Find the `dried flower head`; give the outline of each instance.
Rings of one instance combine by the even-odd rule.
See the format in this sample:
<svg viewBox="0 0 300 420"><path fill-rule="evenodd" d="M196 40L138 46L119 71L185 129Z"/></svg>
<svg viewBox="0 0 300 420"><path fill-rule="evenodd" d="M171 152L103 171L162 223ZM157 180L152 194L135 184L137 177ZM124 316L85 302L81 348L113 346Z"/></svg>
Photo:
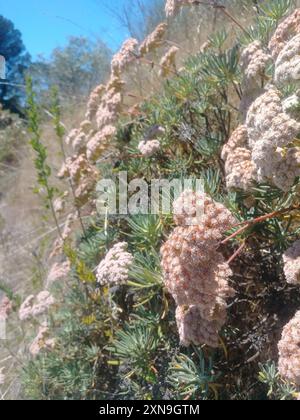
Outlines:
<svg viewBox="0 0 300 420"><path fill-rule="evenodd" d="M213 348L219 347L219 332L226 322L226 311L224 308L218 319L211 321L202 317L201 309L197 306L178 306L176 312L176 316L177 326L180 338L181 345L188 347L192 344L197 346L205 344Z"/></svg>
<svg viewBox="0 0 300 420"><path fill-rule="evenodd" d="M223 205L215 202L205 194L197 194L190 191L185 191L174 204L174 220L178 226L170 236L167 242L163 245L161 250L164 281L167 288L174 298L178 306L197 306L197 311L205 321L223 322L226 305L226 299L234 295L234 291L229 285L229 279L232 273L222 255L217 250L220 240L226 231L236 223L235 219ZM194 225L188 225L192 221Z"/></svg>
<svg viewBox="0 0 300 420"><path fill-rule="evenodd" d="M152 52L156 49L161 46L163 38L167 30L168 26L166 23L160 23L150 35L148 35L139 48L139 52L141 56L148 54Z"/></svg>
<svg viewBox="0 0 300 420"><path fill-rule="evenodd" d="M296 241L283 255L284 267L284 271L287 282L290 284L300 285L300 241Z"/></svg>
<svg viewBox="0 0 300 420"><path fill-rule="evenodd" d="M284 20L277 28L269 43L269 48L271 51L273 58L276 59L278 55L284 47L287 42L296 35L300 33L300 9L296 9L293 13Z"/></svg>
<svg viewBox="0 0 300 420"><path fill-rule="evenodd" d="M281 340L278 345L279 353L279 371L282 378L300 387L300 310L291 321L284 327Z"/></svg>
<svg viewBox="0 0 300 420"><path fill-rule="evenodd" d="M87 146L87 155L88 159L92 161L96 161L108 148L110 144L112 139L116 134L117 130L114 126L110 125L106 125L90 140Z"/></svg>
<svg viewBox="0 0 300 420"><path fill-rule="evenodd" d="M160 68L159 75L164 78L169 76L172 73L176 72L176 56L179 50L179 48L175 46L172 46L162 58L160 62Z"/></svg>
<svg viewBox="0 0 300 420"><path fill-rule="evenodd" d="M139 43L136 39L132 38L128 38L123 44L120 50L117 54L115 54L112 60L111 66L112 74L115 75L119 76L126 68L130 63L135 60L137 54L136 53L136 49Z"/></svg>
<svg viewBox="0 0 300 420"><path fill-rule="evenodd" d="M106 90L106 86L102 84L101 84L95 88L90 95L87 105L86 118L91 121L92 121L95 116L101 101L101 99Z"/></svg>
<svg viewBox="0 0 300 420"><path fill-rule="evenodd" d="M97 269L97 281L102 285L118 285L125 284L128 280L129 270L133 262L133 256L127 251L128 245L125 241L114 245L112 249L107 253L105 257L100 263Z"/></svg>

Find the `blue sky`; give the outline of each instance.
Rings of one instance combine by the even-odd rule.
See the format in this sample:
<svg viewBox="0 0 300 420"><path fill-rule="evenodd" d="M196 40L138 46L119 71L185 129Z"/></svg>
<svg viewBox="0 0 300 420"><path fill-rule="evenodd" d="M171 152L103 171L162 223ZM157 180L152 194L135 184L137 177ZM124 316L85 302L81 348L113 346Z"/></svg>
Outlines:
<svg viewBox="0 0 300 420"><path fill-rule="evenodd" d="M105 6L107 4L115 10L120 10L125 0L11 0L0 0L0 14L14 22L16 28L22 32L24 44L34 59L38 54L42 54L47 58L55 47L66 45L69 36L77 36L81 35L92 38L102 38L114 51L118 48L124 38L128 35L117 19Z"/></svg>

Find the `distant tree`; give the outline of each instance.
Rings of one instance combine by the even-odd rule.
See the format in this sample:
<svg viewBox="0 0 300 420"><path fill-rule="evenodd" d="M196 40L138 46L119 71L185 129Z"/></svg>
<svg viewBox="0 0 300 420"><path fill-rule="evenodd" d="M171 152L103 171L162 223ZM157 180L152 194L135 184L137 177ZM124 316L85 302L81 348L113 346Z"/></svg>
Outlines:
<svg viewBox="0 0 300 420"><path fill-rule="evenodd" d="M71 37L67 46L55 49L48 60L41 57L32 65L29 71L35 82L35 87L39 92L44 101L47 99L49 90L54 84L58 87L62 99L69 102L75 101L82 97L86 97L95 86L105 80L109 73L110 68L111 52L105 44L101 40L95 41L82 37Z"/></svg>
<svg viewBox="0 0 300 420"><path fill-rule="evenodd" d="M13 23L9 20L2 16L0 16L0 53L6 60L6 84L2 82L0 85L0 101L3 107L15 112L20 112L23 98L24 98L25 90L21 87L15 85L24 84L24 77L26 69L30 66L30 56L27 52L23 43L21 32L15 28Z"/></svg>
<svg viewBox="0 0 300 420"><path fill-rule="evenodd" d="M133 37L141 41L161 22L165 20L165 0L123 0L122 7L118 9L111 5L110 0L96 0L102 8L105 7L119 22L128 32Z"/></svg>

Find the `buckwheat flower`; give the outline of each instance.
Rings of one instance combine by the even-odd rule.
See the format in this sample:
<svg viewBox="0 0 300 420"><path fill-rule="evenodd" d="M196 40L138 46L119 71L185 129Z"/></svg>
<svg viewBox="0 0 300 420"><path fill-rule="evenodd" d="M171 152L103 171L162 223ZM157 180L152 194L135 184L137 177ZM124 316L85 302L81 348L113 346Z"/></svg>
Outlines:
<svg viewBox="0 0 300 420"><path fill-rule="evenodd" d="M170 73L175 72L176 72L176 56L179 50L179 48L175 46L172 46L162 58L159 64L160 68L159 75L164 78L169 76Z"/></svg>
<svg viewBox="0 0 300 420"><path fill-rule="evenodd" d="M42 350L53 350L55 346L56 342L55 339L53 339L49 338L50 334L49 328L48 328L46 324L43 324L39 329L38 333L36 337L32 343L29 348L29 351L33 357L37 356Z"/></svg>
<svg viewBox="0 0 300 420"><path fill-rule="evenodd" d="M133 256L127 251L128 247L128 243L122 242L113 246L111 250L107 253L105 257L100 263L97 269L96 275L98 283L102 285L117 285L126 284L128 280L130 268L133 262Z"/></svg>
<svg viewBox="0 0 300 420"><path fill-rule="evenodd" d="M101 101L101 99L106 90L106 86L102 84L101 84L95 88L90 95L87 105L86 118L91 121L92 121L96 114Z"/></svg>
<svg viewBox="0 0 300 420"><path fill-rule="evenodd" d="M278 345L279 353L279 372L282 378L300 387L300 310L291 321L284 327L281 340Z"/></svg>
<svg viewBox="0 0 300 420"><path fill-rule="evenodd" d="M28 319L32 316L32 308L35 297L34 295L29 295L31 296L28 296L21 306L19 312L19 319L22 321L24 321Z"/></svg>
<svg viewBox="0 0 300 420"><path fill-rule="evenodd" d="M246 120L246 125L248 133L249 139L249 145L251 149L254 144L260 140L262 134L267 132L272 127L272 123L275 118L283 112L281 100L280 93L276 88L271 87L255 100L249 109Z"/></svg>
<svg viewBox="0 0 300 420"><path fill-rule="evenodd" d="M69 146L70 145L72 145L73 141L78 135L80 131L79 129L72 129L68 135L67 135L65 139L65 143Z"/></svg>
<svg viewBox="0 0 300 420"><path fill-rule="evenodd" d="M161 46L163 38L167 30L168 26L166 23L160 23L150 35L148 35L139 48L139 52L141 56L148 54L152 52L156 49Z"/></svg>
<svg viewBox="0 0 300 420"><path fill-rule="evenodd" d="M113 125L117 122L120 113L122 109L122 104L123 100L122 98L122 94L118 92L117 93L109 92L105 97L98 109L96 116L96 120L97 126L99 130L103 129L106 125Z"/></svg>
<svg viewBox="0 0 300 420"><path fill-rule="evenodd" d="M277 153L279 154L280 158L279 162L275 164L271 179L272 179L274 185L283 191L288 192L294 183L296 178L300 176L300 147L292 147L287 149L277 149Z"/></svg>
<svg viewBox="0 0 300 420"><path fill-rule="evenodd" d="M36 297L35 303L32 307L32 316L35 317L43 314L48 311L49 308L53 305L54 305L55 301L52 295L47 291L41 291Z"/></svg>
<svg viewBox="0 0 300 420"><path fill-rule="evenodd" d="M112 74L117 75L117 76L121 74L127 66L135 60L136 56L136 49L139 43L136 39L132 38L128 38L123 44L120 50L117 54L115 54L112 60L111 66Z"/></svg>
<svg viewBox="0 0 300 420"><path fill-rule="evenodd" d="M216 320L210 321L202 317L201 311L198 306L178 306L176 312L176 316L177 326L180 338L181 345L187 347L193 344L197 346L205 344L213 348L219 348L219 332L226 322L226 309L222 310L218 319Z"/></svg>
<svg viewBox="0 0 300 420"><path fill-rule="evenodd" d="M116 134L117 130L114 126L108 125L107 125L92 138L89 142L87 146L87 155L88 159L92 161L96 161L103 153L105 151L106 151L111 142L111 141Z"/></svg>
<svg viewBox="0 0 300 420"><path fill-rule="evenodd" d="M245 125L241 125L237 127L237 128L231 135L228 141L223 148L221 156L222 160L226 161L227 159L235 149L247 147L248 143L248 133L247 128Z"/></svg>
<svg viewBox="0 0 300 420"><path fill-rule="evenodd" d="M267 65L271 58L270 55L265 53L262 48L260 41L254 41L245 48L242 53L241 58L241 65L245 79L245 83L251 83L255 82L256 85L258 79L264 76Z"/></svg>
<svg viewBox="0 0 300 420"><path fill-rule="evenodd" d="M279 54L289 40L295 36L300 33L300 9L296 9L296 10L281 23L280 23L271 39L269 44L269 48L271 51L273 58L276 59Z"/></svg>
<svg viewBox="0 0 300 420"><path fill-rule="evenodd" d="M252 156L251 151L247 148L249 139L248 136L247 126L241 125L233 132L227 144L223 148L221 156L225 163L226 184L228 189L241 189L247 191L251 185L252 181L256 178L255 164L252 161Z"/></svg>
<svg viewBox="0 0 300 420"><path fill-rule="evenodd" d="M279 54L275 64L275 73L274 77L275 83L283 85L284 84L294 83L300 81L300 34L294 37L287 43Z"/></svg>
<svg viewBox="0 0 300 420"><path fill-rule="evenodd" d="M138 148L141 153L143 156L148 158L153 156L154 155L159 151L161 146L159 140L152 140L144 141L144 140L139 143Z"/></svg>
<svg viewBox="0 0 300 420"><path fill-rule="evenodd" d="M0 368L0 386L4 385L5 381L6 378L4 374L3 375L4 368Z"/></svg>
<svg viewBox="0 0 300 420"><path fill-rule="evenodd" d="M0 301L0 321L6 321L13 308L13 305L10 299L6 296Z"/></svg>
<svg viewBox="0 0 300 420"><path fill-rule="evenodd" d="M21 306L19 312L19 320L24 321L37 316L44 314L55 302L53 296L47 291L42 291L36 296L32 295L28 296Z"/></svg>
<svg viewBox="0 0 300 420"><path fill-rule="evenodd" d="M69 274L71 269L71 265L69 261L66 261L62 263L54 263L50 270L50 271L47 278L46 285L47 288L51 287L53 284L59 281L63 280L68 277Z"/></svg>
<svg viewBox="0 0 300 420"><path fill-rule="evenodd" d="M205 194L196 193L185 191L174 204L174 220L179 226L174 229L166 243L161 248L163 276L166 287L175 300L178 306L190 306L197 305L203 319L211 321L219 319L219 311L226 306L226 299L234 295L234 291L228 283L232 273L223 256L217 251L218 245L225 232L236 223L235 219L223 205L215 202ZM191 220L194 225L188 225ZM189 207L185 206L188 201Z"/></svg>
<svg viewBox="0 0 300 420"><path fill-rule="evenodd" d="M239 189L247 191L251 186L252 182L256 179L256 169L252 159L251 151L245 148L236 148L229 156L226 161L225 166L226 180L226 184L228 189Z"/></svg>
<svg viewBox="0 0 300 420"><path fill-rule="evenodd" d="M288 284L300 285L300 241L296 241L283 255L284 269L285 276Z"/></svg>

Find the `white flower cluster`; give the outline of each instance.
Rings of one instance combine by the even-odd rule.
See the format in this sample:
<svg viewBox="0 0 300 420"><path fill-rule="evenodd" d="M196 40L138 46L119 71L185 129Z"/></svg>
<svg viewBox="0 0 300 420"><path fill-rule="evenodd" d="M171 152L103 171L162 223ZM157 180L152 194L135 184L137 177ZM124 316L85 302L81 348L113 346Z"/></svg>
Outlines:
<svg viewBox="0 0 300 420"><path fill-rule="evenodd" d="M6 377L4 373L3 374L4 368L0 368L0 386L4 385Z"/></svg>
<svg viewBox="0 0 300 420"><path fill-rule="evenodd" d="M279 54L275 64L275 84L281 84L295 83L300 81L300 34L294 37L284 46L282 50Z"/></svg>
<svg viewBox="0 0 300 420"><path fill-rule="evenodd" d="M260 42L261 41L255 41L248 45L243 51L241 57L241 65L245 79L245 83L256 84L256 81L263 77L267 66L271 58L271 56L264 51Z"/></svg>
<svg viewBox="0 0 300 420"><path fill-rule="evenodd" d="M225 166L228 188L241 188L247 190L251 183L251 179L261 182L269 182L286 192L291 187L294 182L296 177L300 175L300 149L297 147L293 147L293 143L300 131L300 124L290 115L284 111L284 105L281 99L280 92L271 85L267 91L258 97L248 109L245 125L238 128L232 135L228 143L223 150L222 157L225 162ZM233 146L236 142L243 143L243 148ZM237 136L240 140L236 140Z"/></svg>
<svg viewBox="0 0 300 420"><path fill-rule="evenodd" d="M286 279L289 284L300 285L300 240L294 243L283 255L284 267L284 271Z"/></svg>
<svg viewBox="0 0 300 420"><path fill-rule="evenodd" d="M151 157L157 153L160 149L160 144L159 140L144 140L139 143L138 148L141 153L143 156L148 158Z"/></svg>
<svg viewBox="0 0 300 420"><path fill-rule="evenodd" d="M118 285L125 284L128 280L129 271L131 266L133 262L133 256L127 251L128 245L126 242L120 242L113 246L113 248L107 253L105 257L98 266L96 274L97 280L99 284L104 285Z"/></svg>
<svg viewBox="0 0 300 420"><path fill-rule="evenodd" d="M279 54L289 40L290 40L295 36L300 33L300 9L296 9L296 10L281 23L280 23L271 39L269 44L269 48L271 51L273 59L276 59Z"/></svg>
<svg viewBox="0 0 300 420"><path fill-rule="evenodd" d="M279 353L279 371L282 377L286 380L300 387L300 310L291 321L284 327L281 340L278 345Z"/></svg>
<svg viewBox="0 0 300 420"><path fill-rule="evenodd" d="M232 274L229 266L217 249L219 243L224 233L236 223L235 219L223 205L215 202L205 194L197 194L187 191L182 194L174 205L175 219L177 226L161 250L164 281L167 288L174 298L178 307L177 314L178 328L181 335L182 344L188 345L192 342L199 344L197 339L194 340L190 337L196 337L194 332L198 327L204 330L198 332L198 337L207 337L207 341L201 342L214 347L218 341L218 330L224 325L226 318L226 298L233 296L235 291L229 286L228 280ZM190 326L186 325L189 320L194 321ZM186 203L191 203L188 210ZM192 220L193 226L188 225Z"/></svg>

